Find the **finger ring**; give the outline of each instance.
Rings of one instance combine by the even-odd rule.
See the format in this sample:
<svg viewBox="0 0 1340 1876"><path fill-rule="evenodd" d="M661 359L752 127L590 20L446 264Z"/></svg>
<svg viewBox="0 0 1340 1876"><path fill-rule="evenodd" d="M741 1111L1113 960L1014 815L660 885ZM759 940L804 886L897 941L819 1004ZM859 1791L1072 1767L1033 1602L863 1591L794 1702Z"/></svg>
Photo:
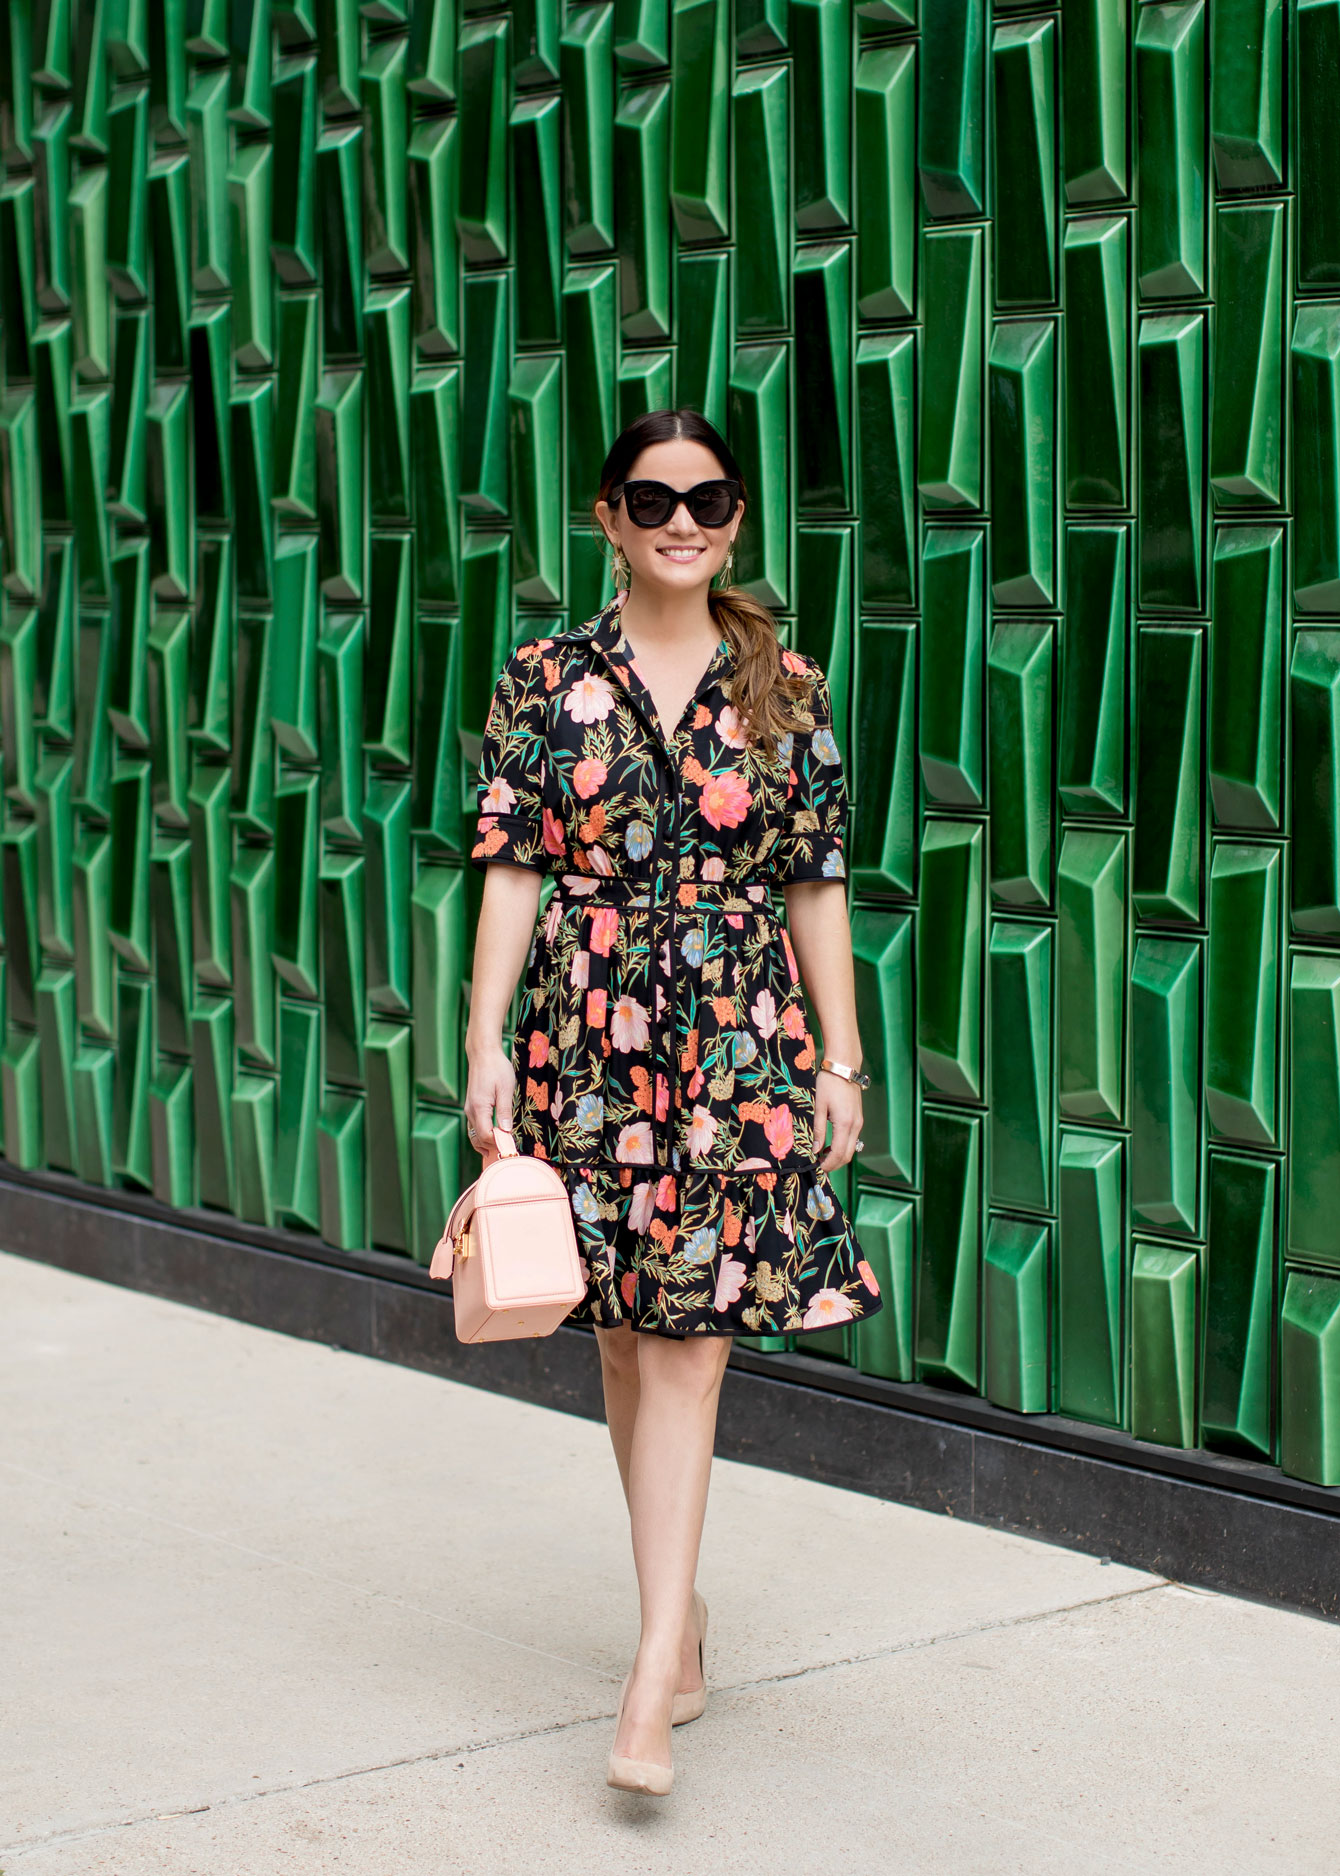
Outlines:
<svg viewBox="0 0 1340 1876"><path fill-rule="evenodd" d="M862 1150L864 1143L862 1139L858 1139L855 1144L855 1150L858 1151Z"/></svg>

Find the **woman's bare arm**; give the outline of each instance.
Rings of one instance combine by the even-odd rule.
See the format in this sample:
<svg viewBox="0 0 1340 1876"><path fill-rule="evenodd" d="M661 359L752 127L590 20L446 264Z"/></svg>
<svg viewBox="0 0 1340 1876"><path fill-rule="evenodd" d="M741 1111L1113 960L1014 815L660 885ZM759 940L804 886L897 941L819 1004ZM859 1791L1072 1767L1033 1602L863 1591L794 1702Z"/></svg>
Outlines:
<svg viewBox="0 0 1340 1876"><path fill-rule="evenodd" d="M515 1084L514 1068L501 1040L504 1022L529 952L538 909L543 876L537 869L499 862L488 866L475 942L470 1010L466 1039L468 1074L465 1110L468 1130L481 1140L487 1139L495 1124L511 1132Z"/></svg>
<svg viewBox="0 0 1340 1876"><path fill-rule="evenodd" d="M783 886L788 928L802 979L819 1021L823 1053L848 1066L857 1067L861 1059L854 990L854 974L845 884L840 879L796 881ZM816 1153L821 1152L829 1120L833 1126L833 1143L819 1160L820 1169L828 1173L850 1161L861 1133L862 1101L860 1089L835 1075L817 1074L814 1132Z"/></svg>

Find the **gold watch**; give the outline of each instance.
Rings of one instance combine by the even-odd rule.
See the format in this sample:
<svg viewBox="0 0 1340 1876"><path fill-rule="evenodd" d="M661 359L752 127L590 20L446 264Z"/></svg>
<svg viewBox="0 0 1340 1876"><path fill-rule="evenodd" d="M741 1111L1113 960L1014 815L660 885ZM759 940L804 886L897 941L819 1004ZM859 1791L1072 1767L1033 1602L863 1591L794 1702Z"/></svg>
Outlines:
<svg viewBox="0 0 1340 1876"><path fill-rule="evenodd" d="M819 1069L824 1070L850 1082L860 1088L864 1089L870 1086L871 1079L868 1073L836 1061L826 1056L819 1062Z"/></svg>

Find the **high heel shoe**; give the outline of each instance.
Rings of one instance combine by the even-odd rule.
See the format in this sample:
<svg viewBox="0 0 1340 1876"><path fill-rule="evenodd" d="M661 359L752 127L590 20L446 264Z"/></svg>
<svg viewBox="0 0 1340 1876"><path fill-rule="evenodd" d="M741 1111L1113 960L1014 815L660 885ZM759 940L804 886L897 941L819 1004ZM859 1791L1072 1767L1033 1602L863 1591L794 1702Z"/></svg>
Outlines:
<svg viewBox="0 0 1340 1876"><path fill-rule="evenodd" d="M680 1725L697 1719L704 1711L706 1698L704 1654L708 1615L706 1603L695 1589L693 1596L699 1619L699 1670L704 1684L696 1690L674 1693L672 1708L672 1725Z"/></svg>
<svg viewBox="0 0 1340 1876"><path fill-rule="evenodd" d="M613 1788L649 1795L661 1796L668 1795L672 1788L674 1776L673 1766L625 1758L610 1751L607 1773L607 1784ZM621 1690L615 1726L616 1738L620 1724L628 1681L626 1676Z"/></svg>

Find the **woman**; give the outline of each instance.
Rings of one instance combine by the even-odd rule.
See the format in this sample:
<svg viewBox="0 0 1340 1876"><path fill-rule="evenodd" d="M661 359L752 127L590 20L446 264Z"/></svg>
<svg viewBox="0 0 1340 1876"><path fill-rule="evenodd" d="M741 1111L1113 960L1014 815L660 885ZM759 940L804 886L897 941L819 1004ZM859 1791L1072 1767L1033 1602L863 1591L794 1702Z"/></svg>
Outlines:
<svg viewBox="0 0 1340 1876"><path fill-rule="evenodd" d="M617 598L584 627L520 642L501 674L485 727L475 863L487 870L474 959L466 1116L472 1142L489 1154L492 1127L514 1128L519 1147L554 1162L571 1190L589 1293L572 1315L596 1325L608 1423L630 1515L641 1606L641 1641L621 1698L608 1779L617 1786L662 1794L672 1785L670 1726L702 1712L705 1605L694 1588L722 1375L734 1334L806 1333L873 1314L879 1289L828 1179L861 1145L861 1075L842 855L847 804L826 679L813 660L780 647L772 615L729 581L746 502L742 473L722 437L700 414L681 409L645 414L620 435L605 462L595 514L613 553ZM512 1065L500 1039L516 982L528 963ZM804 980L828 1051L821 1063L806 1025ZM536 926L542 874L558 876L543 922Z"/></svg>

